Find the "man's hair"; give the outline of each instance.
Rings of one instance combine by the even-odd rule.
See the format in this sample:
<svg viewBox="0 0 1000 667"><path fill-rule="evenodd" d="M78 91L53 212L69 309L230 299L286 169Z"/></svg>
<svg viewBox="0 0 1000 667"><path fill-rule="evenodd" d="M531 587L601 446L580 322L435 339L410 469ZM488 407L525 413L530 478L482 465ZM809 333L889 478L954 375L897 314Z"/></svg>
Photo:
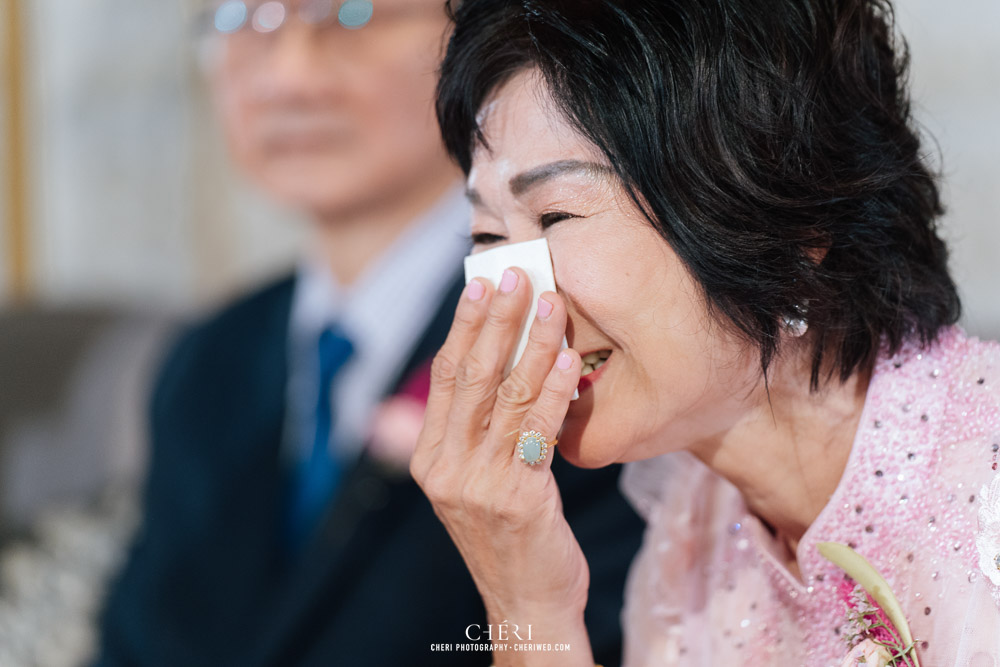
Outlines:
<svg viewBox="0 0 1000 667"><path fill-rule="evenodd" d="M466 0L451 5L455 28L442 69L436 107L448 151L468 173L475 148L486 143L476 117L485 100L515 73L536 68L561 114L604 154L625 187L700 285L710 309L758 347L763 374L779 349L782 319L807 315L812 347L811 387L835 373L844 381L857 370L870 368L883 342L891 355L912 335L926 345L959 316L961 304L947 269L947 251L934 226L942 209L936 184L910 120L906 44L894 37L892 7L884 0Z"/></svg>

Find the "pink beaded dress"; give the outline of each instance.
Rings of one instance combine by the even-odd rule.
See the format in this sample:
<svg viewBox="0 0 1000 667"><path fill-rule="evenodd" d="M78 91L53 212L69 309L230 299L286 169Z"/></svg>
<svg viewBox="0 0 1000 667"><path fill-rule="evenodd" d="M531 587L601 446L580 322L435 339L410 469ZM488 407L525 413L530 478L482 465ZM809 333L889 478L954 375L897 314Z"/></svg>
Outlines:
<svg viewBox="0 0 1000 667"><path fill-rule="evenodd" d="M849 460L839 486L797 546L800 580L785 567L781 548L758 519L749 514L737 490L685 452L627 465L622 488L649 523L644 543L630 573L623 620L626 639L624 663L629 667L764 665L840 666L848 653L842 571L818 554L816 543L830 541L850 545L884 576L902 606L914 636L922 667L1000 667L1000 478L997 471L1000 446L1000 346L966 337L959 328L950 328L928 350L910 344L896 355L877 362Z"/></svg>

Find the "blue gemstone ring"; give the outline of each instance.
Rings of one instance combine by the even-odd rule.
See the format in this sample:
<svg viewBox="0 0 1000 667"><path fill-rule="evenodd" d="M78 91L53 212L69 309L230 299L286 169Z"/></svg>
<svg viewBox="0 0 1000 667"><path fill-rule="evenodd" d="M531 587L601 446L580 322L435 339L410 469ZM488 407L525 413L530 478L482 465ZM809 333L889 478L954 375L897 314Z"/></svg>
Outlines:
<svg viewBox="0 0 1000 667"><path fill-rule="evenodd" d="M555 447L558 442L557 438L550 444L542 434L534 430L522 432L517 441L517 453L519 458L527 464L532 466L546 459L549 446Z"/></svg>

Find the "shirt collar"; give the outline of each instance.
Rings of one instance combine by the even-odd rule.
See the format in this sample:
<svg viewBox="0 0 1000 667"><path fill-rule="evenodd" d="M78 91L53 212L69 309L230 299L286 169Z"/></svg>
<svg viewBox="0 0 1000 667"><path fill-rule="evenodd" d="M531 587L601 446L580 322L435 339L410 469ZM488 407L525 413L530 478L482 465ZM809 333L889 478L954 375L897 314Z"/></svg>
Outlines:
<svg viewBox="0 0 1000 667"><path fill-rule="evenodd" d="M314 340L325 327L336 321L354 343L356 352L362 355L401 337L399 326L420 319L420 315L448 285L460 266L460 260L469 250L468 231L469 209L461 187L454 187L434 207L414 221L362 274L350 288L340 285L328 267L318 258L312 255L304 257L299 264L290 324L295 339ZM452 265L457 268L443 277L439 267Z"/></svg>
<svg viewBox="0 0 1000 667"><path fill-rule="evenodd" d="M405 354L417 343L420 334L436 312L440 300L461 267L461 260L469 251L469 207L462 188L456 187L428 212L412 224L365 272L345 300L340 321L345 331L357 341L356 348L361 355L373 354L390 355L390 350L401 347Z"/></svg>

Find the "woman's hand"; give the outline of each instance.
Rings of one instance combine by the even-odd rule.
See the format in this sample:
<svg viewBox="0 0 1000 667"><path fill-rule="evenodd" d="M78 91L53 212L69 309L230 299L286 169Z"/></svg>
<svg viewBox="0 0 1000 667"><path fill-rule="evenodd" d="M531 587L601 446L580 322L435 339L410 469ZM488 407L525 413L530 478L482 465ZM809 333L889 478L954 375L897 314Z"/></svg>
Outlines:
<svg viewBox="0 0 1000 667"><path fill-rule="evenodd" d="M560 351L566 326L566 309L559 295L549 292L542 294L523 357L505 380L501 377L518 339L519 329L529 305L531 286L523 270L506 270L498 291L485 281L473 280L463 292L449 336L433 362L431 388L423 428L411 464L411 473L427 495L461 553L484 600L495 643L570 644L571 652L529 653L497 650L494 656L498 664L593 664L583 619L589 581L587 562L564 516L559 491L550 468L553 453L532 467L516 455L516 440L524 430L540 431L552 443L559 431L580 376L581 360L574 350ZM508 635L499 638L496 627L506 622ZM516 623L519 636L510 636Z"/></svg>

